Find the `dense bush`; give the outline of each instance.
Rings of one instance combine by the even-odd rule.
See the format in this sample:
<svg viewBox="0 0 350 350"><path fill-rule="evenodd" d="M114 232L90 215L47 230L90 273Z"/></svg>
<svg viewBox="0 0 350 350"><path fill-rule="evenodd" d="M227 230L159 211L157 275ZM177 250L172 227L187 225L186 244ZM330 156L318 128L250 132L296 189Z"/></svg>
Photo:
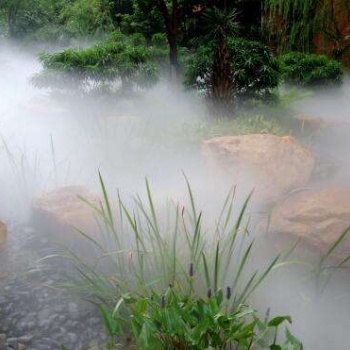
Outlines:
<svg viewBox="0 0 350 350"><path fill-rule="evenodd" d="M277 59L273 56L268 47L258 42L250 41L238 38L231 38L226 42L232 58L232 79L235 84L235 94L249 96L265 95L278 85L279 81L279 65ZM186 84L206 91L210 90L210 80L213 54L213 49L209 46L201 46L195 53L188 65L186 73Z"/></svg>
<svg viewBox="0 0 350 350"><path fill-rule="evenodd" d="M157 67L151 60L151 52L146 46L136 46L131 42L125 41L121 35L118 40L110 40L87 49L68 49L59 53L49 54L41 54L40 58L44 67L44 71L33 77L33 84L39 87L77 88L83 91L88 91L97 86L120 82L123 91L131 92L136 87L143 88L151 85L157 82L158 78L158 71Z"/></svg>
<svg viewBox="0 0 350 350"><path fill-rule="evenodd" d="M280 62L282 76L285 81L288 82L300 85L309 86L333 84L337 84L342 81L343 73L341 64L334 60L330 60L325 55L307 54L293 52L281 56L279 60Z"/></svg>

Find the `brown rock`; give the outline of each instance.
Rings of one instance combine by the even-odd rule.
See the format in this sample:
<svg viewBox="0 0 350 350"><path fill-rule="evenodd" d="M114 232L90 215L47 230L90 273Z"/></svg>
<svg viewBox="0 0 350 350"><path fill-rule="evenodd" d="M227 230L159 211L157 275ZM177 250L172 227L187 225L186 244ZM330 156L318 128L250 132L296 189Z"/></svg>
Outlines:
<svg viewBox="0 0 350 350"><path fill-rule="evenodd" d="M332 188L308 190L299 191L290 195L273 210L271 218L270 233L281 235L292 240L301 239L301 245L313 250L318 253L325 253L335 243L338 238L350 225L350 187L332 187ZM350 232L349 237L345 239L337 251L339 256L350 253Z"/></svg>
<svg viewBox="0 0 350 350"><path fill-rule="evenodd" d="M59 232L71 230L73 228L77 228L87 233L91 233L97 230L96 213L94 209L89 204L85 202L81 198L86 200L93 205L99 205L99 197L93 194L83 187L79 186L67 186L54 190L43 195L35 201L33 214L35 223L42 225L54 232Z"/></svg>
<svg viewBox="0 0 350 350"><path fill-rule="evenodd" d="M203 142L202 147L202 153L213 163L215 167L223 170L232 180L235 184L243 186L250 189L255 188L255 192L254 197L263 203L270 204L274 203L285 193L291 190L305 185L310 178L313 170L315 161L313 155L306 149L300 146L292 137L288 136L281 137L269 134L252 134L250 135L218 137Z"/></svg>
<svg viewBox="0 0 350 350"><path fill-rule="evenodd" d="M6 225L2 222L0 220L0 247L6 244L7 238L7 229Z"/></svg>

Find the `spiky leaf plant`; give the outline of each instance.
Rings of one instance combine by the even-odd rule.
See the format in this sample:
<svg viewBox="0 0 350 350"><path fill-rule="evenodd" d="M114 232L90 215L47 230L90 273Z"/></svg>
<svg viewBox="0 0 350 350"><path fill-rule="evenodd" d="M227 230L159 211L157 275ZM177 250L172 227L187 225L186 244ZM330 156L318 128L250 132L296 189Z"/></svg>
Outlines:
<svg viewBox="0 0 350 350"><path fill-rule="evenodd" d="M237 34L239 28L237 18L238 12L234 9L229 11L214 7L212 8L208 8L203 14L204 29L206 39L213 43L214 51L212 57L212 65L210 81L211 81L210 98L213 104L213 111L220 116L227 114L231 109L233 105L234 88L235 90L232 68L231 64L232 60L231 52L228 50L227 43L228 38Z"/></svg>
<svg viewBox="0 0 350 350"><path fill-rule="evenodd" d="M228 194L218 219L214 226L205 228L202 212L198 212L191 188L187 182L189 201L188 207L170 202L161 216L155 205L148 181L146 181L146 200L137 195L128 207L119 194L115 201L111 201L101 176L100 178L103 194L103 203L98 207L88 204L94 207L101 229L99 235L78 231L78 237L90 245L90 253L71 252L66 256L77 271L73 285L79 287L95 300L110 306L115 304L122 293L141 292L146 296L153 291L162 291L170 284L180 290L189 293L195 291L200 296L205 296L209 288L215 293L220 289L230 287L232 291L229 307L235 307L246 302L254 291L280 263L279 255L273 258L266 266L256 269L251 265L254 251L254 239L249 233L249 217L247 210L250 198L246 200L240 210L234 207L235 188Z"/></svg>

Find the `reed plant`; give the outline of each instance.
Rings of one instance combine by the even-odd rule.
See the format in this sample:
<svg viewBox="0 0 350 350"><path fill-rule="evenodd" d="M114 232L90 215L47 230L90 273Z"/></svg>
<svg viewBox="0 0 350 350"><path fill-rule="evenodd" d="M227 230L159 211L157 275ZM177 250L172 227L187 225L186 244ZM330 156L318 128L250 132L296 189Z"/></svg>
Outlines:
<svg viewBox="0 0 350 350"><path fill-rule="evenodd" d="M251 295L271 273L283 263L282 255L276 255L266 265L255 268L253 262L255 239L250 229L251 217L248 209L252 193L237 210L235 205L236 189L232 188L226 197L217 219L212 226L205 224L203 212L198 210L194 194L186 177L188 201L186 205L169 201L166 206L158 209L147 179L145 198L137 195L128 203L118 191L115 201L111 199L100 173L99 177L102 191L101 201L98 206L81 197L81 200L94 209L99 226L98 236L76 229L78 236L89 245L89 250L83 249L70 252L64 256L74 267L76 274L65 286L77 288L90 300L99 305L104 323L112 340L108 347L114 348L121 339L132 339L132 346L142 349L292 349L300 350L303 346L286 330L284 347L278 345L277 328L285 321L291 322L290 316L281 316L276 319L262 321L249 303ZM202 318L207 321L196 325ZM164 313L165 303L169 309Z"/></svg>
<svg viewBox="0 0 350 350"><path fill-rule="evenodd" d="M144 293L164 290L169 284L184 292L190 293L194 291L199 295L205 296L209 288L215 293L221 289L231 288L233 296L229 306L234 307L246 302L253 292L282 261L280 255L274 256L266 266L253 269L252 264L255 238L250 232L250 216L247 210L251 194L237 210L234 204L236 189L232 188L225 199L220 214L212 227L205 227L203 213L198 210L192 189L186 177L188 205L168 201L161 211L156 208L149 182L146 179L146 197L136 195L128 206L119 191L115 202L111 201L101 174L100 181L103 196L99 206L80 198L95 210L100 232L93 235L78 229L76 231L79 237L90 246L90 254L79 253L79 249L70 251L65 257L72 263L82 283L78 286L75 279L71 286L77 286L107 305L113 305L123 293L136 291Z"/></svg>

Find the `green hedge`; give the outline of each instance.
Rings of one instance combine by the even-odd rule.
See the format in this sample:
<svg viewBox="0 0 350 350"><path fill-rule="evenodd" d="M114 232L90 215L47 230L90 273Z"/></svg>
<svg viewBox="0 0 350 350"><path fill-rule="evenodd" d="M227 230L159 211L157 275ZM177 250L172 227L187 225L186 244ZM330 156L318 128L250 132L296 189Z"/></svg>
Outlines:
<svg viewBox="0 0 350 350"><path fill-rule="evenodd" d="M286 82L304 86L316 86L338 84L342 82L343 72L341 64L334 60L328 59L325 55L307 54L293 52L284 55L279 58L282 76L282 79Z"/></svg>

